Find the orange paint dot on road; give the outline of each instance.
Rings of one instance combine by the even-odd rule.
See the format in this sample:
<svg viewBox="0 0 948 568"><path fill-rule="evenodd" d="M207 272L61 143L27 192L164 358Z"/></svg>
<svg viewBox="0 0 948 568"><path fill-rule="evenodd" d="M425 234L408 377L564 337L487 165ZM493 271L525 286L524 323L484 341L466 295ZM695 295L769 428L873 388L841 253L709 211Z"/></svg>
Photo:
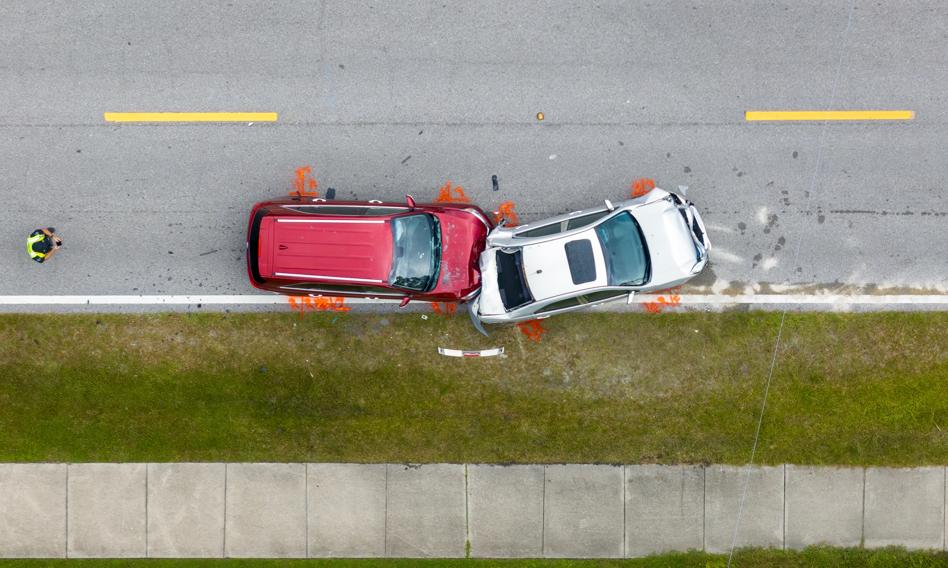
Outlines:
<svg viewBox="0 0 948 568"><path fill-rule="evenodd" d="M444 302L445 303L431 302L432 308L435 314L451 315L456 313L457 309L457 304Z"/></svg>
<svg viewBox="0 0 948 568"><path fill-rule="evenodd" d="M294 186L294 190L288 194L300 197L308 196L309 197L314 197L318 196L317 188L318 184L312 173L312 169L309 165L295 170Z"/></svg>
<svg viewBox="0 0 948 568"><path fill-rule="evenodd" d="M643 305L646 311L654 314L661 313L665 307L674 307L681 304L681 298L679 294L681 286L661 291L662 295L658 296L654 302L645 302Z"/></svg>
<svg viewBox="0 0 948 568"><path fill-rule="evenodd" d="M351 310L350 306L345 305L345 297L317 296L288 296L288 302L292 310L298 311L301 318L306 311L322 311L347 312Z"/></svg>
<svg viewBox="0 0 948 568"><path fill-rule="evenodd" d="M469 203L471 202L464 192L462 186L459 186L452 188L450 181L447 181L439 190L438 196L435 201L439 203Z"/></svg>
<svg viewBox="0 0 948 568"><path fill-rule="evenodd" d="M494 220L495 224L500 222L502 219L506 219L506 226L513 227L520 224L519 217L516 212L515 207L515 203L512 201L507 201L502 203L494 214Z"/></svg>
<svg viewBox="0 0 948 568"><path fill-rule="evenodd" d="M638 178L631 183L631 197L635 198L640 197L645 195L655 188L655 183L653 179L647 178Z"/></svg>

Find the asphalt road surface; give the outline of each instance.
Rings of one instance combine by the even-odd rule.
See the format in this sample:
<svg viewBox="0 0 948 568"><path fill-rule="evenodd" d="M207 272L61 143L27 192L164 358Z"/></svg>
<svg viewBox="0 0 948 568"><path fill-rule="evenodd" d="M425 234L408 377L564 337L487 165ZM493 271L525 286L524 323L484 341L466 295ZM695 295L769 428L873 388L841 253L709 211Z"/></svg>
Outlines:
<svg viewBox="0 0 948 568"><path fill-rule="evenodd" d="M714 246L711 265L688 291L767 291L789 283L801 290L948 291L948 151L948 7L942 2L562 2L129 2L52 2L25 0L0 4L0 294L250 294L243 257L247 215L253 202L291 192L296 168L311 166L322 191L332 186L340 199L431 200L445 180L461 186L472 200L490 210L511 199L522 222L627 196L631 180L646 176L669 190L682 185L703 212ZM277 111L276 123L118 124L104 122L104 111ZM905 109L916 112L915 120L878 122L746 122L745 110ZM65 239L65 248L45 266L30 261L23 245L30 230L53 225Z"/></svg>

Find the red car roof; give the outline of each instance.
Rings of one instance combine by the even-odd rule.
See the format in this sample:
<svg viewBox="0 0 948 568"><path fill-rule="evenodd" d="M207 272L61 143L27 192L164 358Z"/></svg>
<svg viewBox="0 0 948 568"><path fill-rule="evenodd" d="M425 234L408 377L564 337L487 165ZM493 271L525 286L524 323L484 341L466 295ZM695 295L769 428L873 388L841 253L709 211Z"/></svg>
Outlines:
<svg viewBox="0 0 948 568"><path fill-rule="evenodd" d="M270 262L261 264L261 275L266 278L299 278L303 280L374 283L387 283L392 261L392 237L389 219L384 217L355 219L319 216L305 217L288 215L284 216L268 216L261 220L259 243L259 255L261 259L268 258Z"/></svg>

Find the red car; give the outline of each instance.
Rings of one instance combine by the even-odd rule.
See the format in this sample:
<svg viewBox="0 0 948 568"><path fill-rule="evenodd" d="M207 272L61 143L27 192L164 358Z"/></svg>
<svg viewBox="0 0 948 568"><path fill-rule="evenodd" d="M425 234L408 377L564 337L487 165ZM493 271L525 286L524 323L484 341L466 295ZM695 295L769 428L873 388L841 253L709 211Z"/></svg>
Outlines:
<svg viewBox="0 0 948 568"><path fill-rule="evenodd" d="M363 297L401 300L403 305L412 300L439 302L462 302L473 298L480 289L479 255L485 249L486 235L493 225L483 211L474 205L450 203L418 205L407 195L407 203L347 202L295 197L263 202L255 205L250 216L247 244L248 271L251 283L258 288L291 295Z"/></svg>

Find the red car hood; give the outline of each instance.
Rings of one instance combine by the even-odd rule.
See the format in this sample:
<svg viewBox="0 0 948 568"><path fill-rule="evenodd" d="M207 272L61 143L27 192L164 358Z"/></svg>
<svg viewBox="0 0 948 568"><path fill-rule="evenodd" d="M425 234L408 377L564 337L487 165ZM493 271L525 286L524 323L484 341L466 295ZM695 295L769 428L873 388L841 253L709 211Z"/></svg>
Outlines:
<svg viewBox="0 0 948 568"><path fill-rule="evenodd" d="M442 249L441 268L438 283L430 294L452 294L463 297L477 289L480 285L479 257L486 244L487 227L472 213L462 210L449 210L435 213L440 223L442 238Z"/></svg>

